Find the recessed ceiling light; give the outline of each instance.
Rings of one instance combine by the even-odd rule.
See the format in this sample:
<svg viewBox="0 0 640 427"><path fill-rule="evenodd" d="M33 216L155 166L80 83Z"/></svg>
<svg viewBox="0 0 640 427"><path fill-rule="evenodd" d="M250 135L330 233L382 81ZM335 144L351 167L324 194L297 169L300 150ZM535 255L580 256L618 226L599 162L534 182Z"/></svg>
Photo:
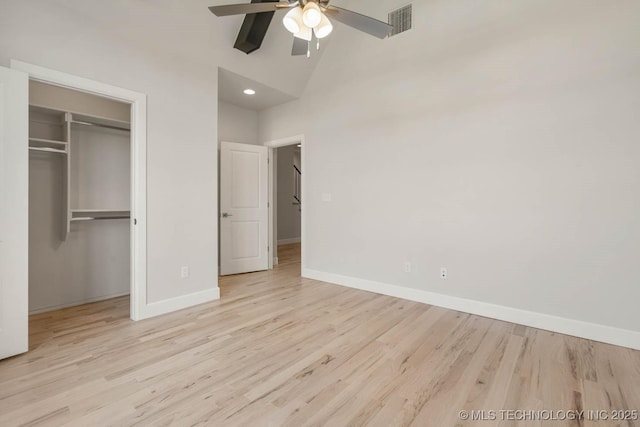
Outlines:
<svg viewBox="0 0 640 427"><path fill-rule="evenodd" d="M244 92L244 94L249 95L255 95L255 90L251 89L245 89Z"/></svg>

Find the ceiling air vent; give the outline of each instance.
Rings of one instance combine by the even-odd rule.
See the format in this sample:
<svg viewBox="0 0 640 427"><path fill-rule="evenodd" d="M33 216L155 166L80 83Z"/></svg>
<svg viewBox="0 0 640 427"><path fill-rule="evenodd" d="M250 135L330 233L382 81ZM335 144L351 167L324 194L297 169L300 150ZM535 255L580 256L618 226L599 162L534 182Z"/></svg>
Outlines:
<svg viewBox="0 0 640 427"><path fill-rule="evenodd" d="M410 4L408 5L393 11L389 13L388 18L388 23L394 27L391 33L391 37L411 29L412 27L412 5Z"/></svg>

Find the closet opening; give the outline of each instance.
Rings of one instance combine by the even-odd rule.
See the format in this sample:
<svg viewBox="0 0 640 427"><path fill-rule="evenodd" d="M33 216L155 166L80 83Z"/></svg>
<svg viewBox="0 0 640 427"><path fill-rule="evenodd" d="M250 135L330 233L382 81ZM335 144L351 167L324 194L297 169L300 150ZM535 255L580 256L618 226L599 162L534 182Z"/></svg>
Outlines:
<svg viewBox="0 0 640 427"><path fill-rule="evenodd" d="M113 99L31 79L29 86L29 314L35 314L115 298L121 298L117 305L129 305L133 261L132 252L132 167L131 104Z"/></svg>

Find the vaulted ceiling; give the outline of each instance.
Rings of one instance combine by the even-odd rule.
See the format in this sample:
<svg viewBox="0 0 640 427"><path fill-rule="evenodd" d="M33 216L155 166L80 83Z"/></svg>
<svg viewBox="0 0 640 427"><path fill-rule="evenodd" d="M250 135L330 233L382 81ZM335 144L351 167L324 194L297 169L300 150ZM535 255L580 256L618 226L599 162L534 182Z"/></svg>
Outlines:
<svg viewBox="0 0 640 427"><path fill-rule="evenodd" d="M322 55L322 50L310 58L290 56L292 37L281 24L281 12L277 13L266 35L261 49L249 55L232 48L243 20L243 16L216 17L208 10L208 6L248 1L250 0L194 0L178 2L171 0L139 0L117 1L105 3L98 0L50 0L46 2L23 3L20 7L29 8L32 19L44 26L71 25L79 21L85 23L98 30L109 33L112 37L126 40L129 46L153 52L158 56L169 57L190 67L195 66L211 68L212 75L218 71L216 65L274 88L295 97L301 94L318 61ZM51 22L49 16L56 16L62 11L69 21L65 22Z"/></svg>
<svg viewBox="0 0 640 427"><path fill-rule="evenodd" d="M101 0L48 0L16 3L11 6L30 18L29 25L35 25L59 38L58 26L78 28L78 36L73 40L60 39L55 41L61 48L74 49L73 46L92 49L102 49L101 45L83 46L83 31L91 31L102 36L121 40L129 49L150 52L162 63L168 59L184 70L185 78L195 69L204 70L213 77L218 73L218 68L230 71L221 78L237 75L274 90L270 93L275 100L300 98L325 51L333 46L343 48L343 41L353 36L358 37L357 31L338 24L333 34L323 40L320 51L313 51L311 58L291 56L292 35L282 25L283 11L276 12L260 49L248 55L233 47L245 16L216 17L208 10L208 6L247 2L251 0L194 0L179 2L172 0L134 0L105 2ZM389 7L376 3L393 3L397 1L371 2L363 0L335 0L335 4L384 20ZM32 42L27 40L14 40L15 51L20 51L20 44ZM319 76L323 79L331 79L331 76ZM6 22L12 25L21 25L16 22ZM261 104L254 108L265 108Z"/></svg>
<svg viewBox="0 0 640 427"><path fill-rule="evenodd" d="M221 33L224 40L221 49L231 52L234 62L231 66L221 65L219 76L219 92L221 100L246 108L258 110L281 104L298 97L302 94L324 53L328 49L345 46L354 47L345 42L345 38L371 37L338 23L330 36L322 40L320 51L312 49L311 58L290 56L292 41L291 34L281 25L285 11L280 11L275 13L261 48L248 55L232 48L245 18L244 15L221 17L212 16L216 29ZM332 3L369 15L381 20L386 20L386 15L389 10L398 0L379 1L374 4L361 0L339 0ZM258 74L252 69L257 63L264 62L275 68L276 76L270 73ZM249 2L251 0L210 0L210 6ZM243 94L241 88L248 87L261 88L255 96L249 97ZM324 80L332 76L322 76ZM339 39L340 43L333 40Z"/></svg>

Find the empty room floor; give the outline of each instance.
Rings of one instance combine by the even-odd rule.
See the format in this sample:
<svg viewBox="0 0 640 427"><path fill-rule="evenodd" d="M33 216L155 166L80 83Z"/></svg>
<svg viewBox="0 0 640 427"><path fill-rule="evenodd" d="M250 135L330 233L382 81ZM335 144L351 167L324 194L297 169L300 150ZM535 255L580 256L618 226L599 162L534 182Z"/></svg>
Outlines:
<svg viewBox="0 0 640 427"><path fill-rule="evenodd" d="M145 321L129 321L127 297L33 316L30 321L30 353L0 361L0 426L24 425L128 425L223 426L378 425L453 426L457 425L640 426L638 421L559 420L535 422L514 420L519 414L500 410L597 411L640 410L640 352L394 298L300 278L299 246L293 245L281 250L281 264L271 271L220 278L222 300ZM479 421L461 420L461 411L491 419L493 413L498 420Z"/></svg>

